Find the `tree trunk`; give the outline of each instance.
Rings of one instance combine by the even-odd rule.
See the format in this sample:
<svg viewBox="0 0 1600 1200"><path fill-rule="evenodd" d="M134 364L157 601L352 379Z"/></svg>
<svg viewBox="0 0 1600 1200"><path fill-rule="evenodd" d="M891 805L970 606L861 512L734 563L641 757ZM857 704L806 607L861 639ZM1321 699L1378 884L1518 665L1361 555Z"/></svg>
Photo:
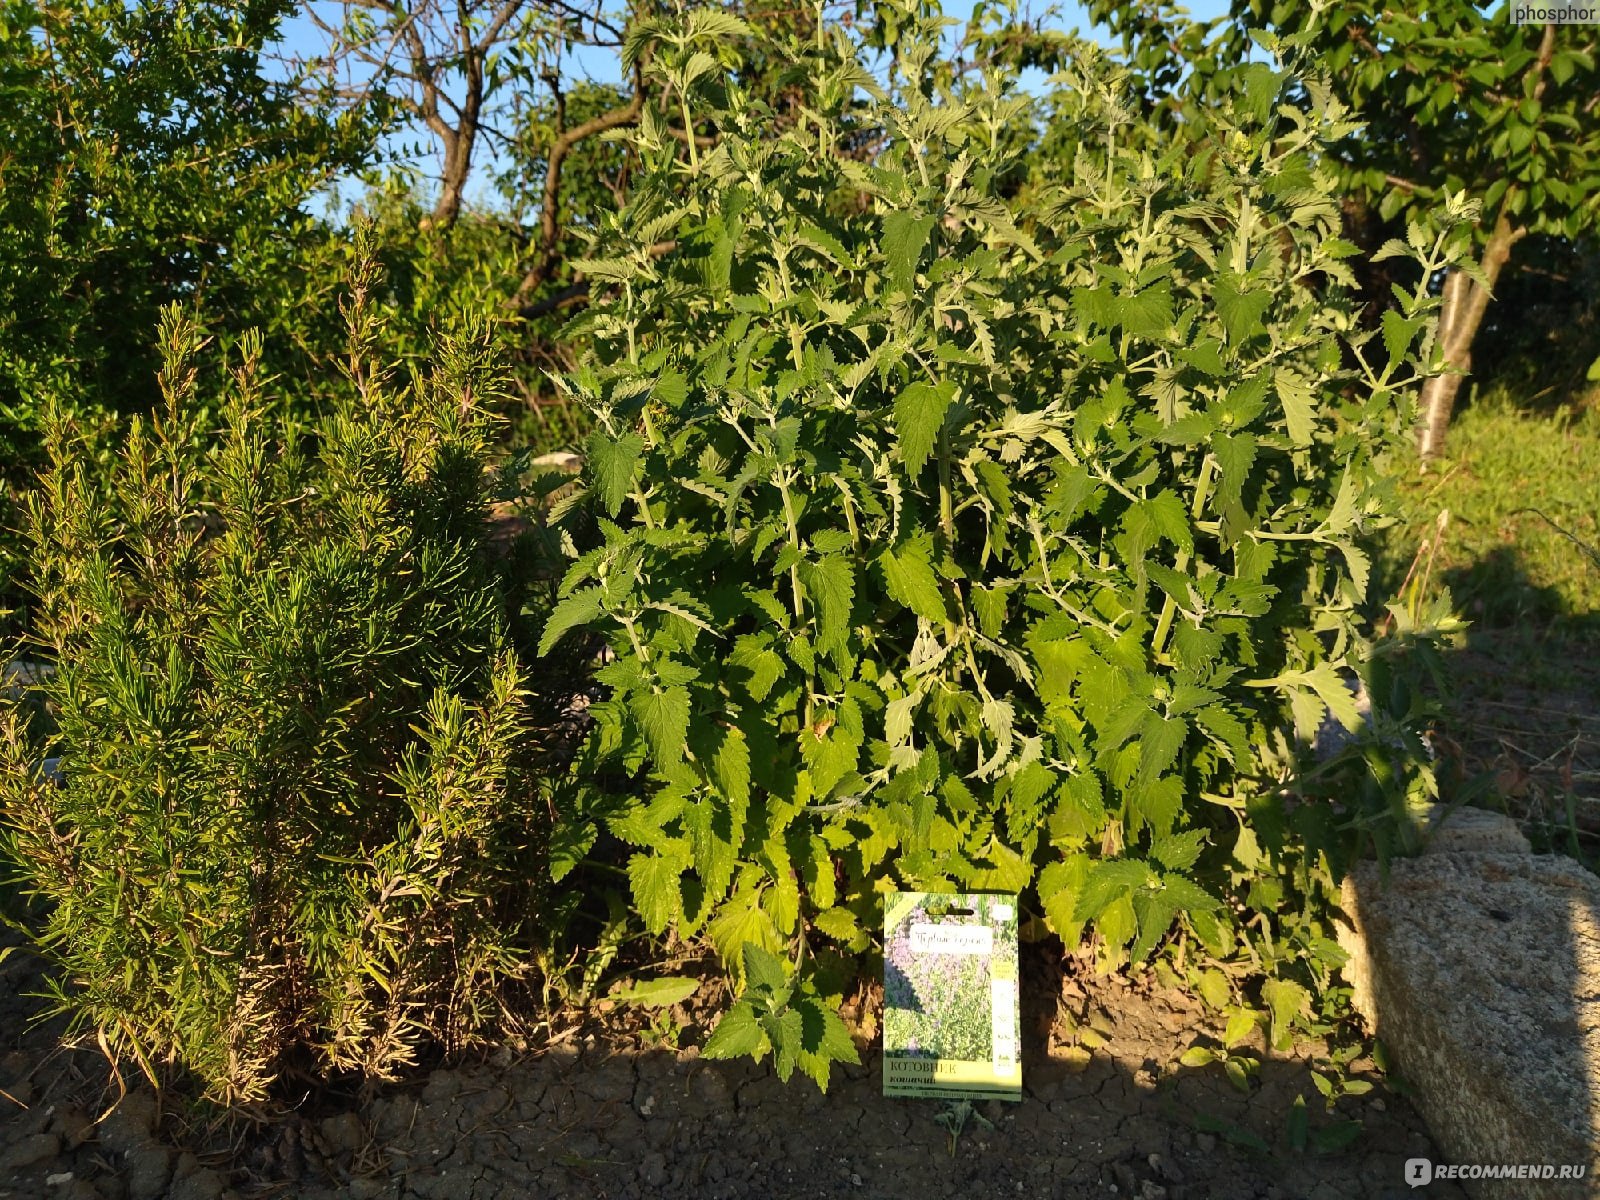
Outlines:
<svg viewBox="0 0 1600 1200"><path fill-rule="evenodd" d="M1493 289L1513 247L1525 231L1513 227L1503 207L1478 265L1487 287L1454 268L1448 274L1444 285L1438 334L1439 342L1449 373L1427 379L1420 395L1417 442L1424 469L1442 451L1448 426L1462 382L1471 369L1471 347L1484 318Z"/></svg>
<svg viewBox="0 0 1600 1200"><path fill-rule="evenodd" d="M476 130L463 121L461 129L445 142L440 194L426 227L442 231L453 225L460 214L465 187L471 172L473 147Z"/></svg>

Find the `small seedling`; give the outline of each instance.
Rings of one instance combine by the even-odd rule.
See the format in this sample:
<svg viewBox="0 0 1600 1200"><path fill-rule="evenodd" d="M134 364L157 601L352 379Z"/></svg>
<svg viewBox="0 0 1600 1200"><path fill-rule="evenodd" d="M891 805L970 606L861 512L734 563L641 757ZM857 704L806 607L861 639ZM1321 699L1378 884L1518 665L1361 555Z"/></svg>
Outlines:
<svg viewBox="0 0 1600 1200"><path fill-rule="evenodd" d="M955 1156L957 1143L960 1135L969 1119L974 1119L987 1129L994 1129L993 1123L977 1111L971 1100L961 1099L949 1102L942 1111L935 1116L935 1121L947 1129L949 1136L949 1152L951 1157Z"/></svg>
<svg viewBox="0 0 1600 1200"><path fill-rule="evenodd" d="M1243 1092L1250 1091L1250 1079L1259 1072L1260 1060L1255 1056L1240 1052L1239 1047L1256 1029L1260 1019L1259 1014L1247 1008L1236 1006L1231 1009L1223 1037L1224 1047L1192 1046L1181 1055L1179 1061L1184 1067L1199 1068L1214 1062L1222 1063L1227 1076L1237 1089Z"/></svg>

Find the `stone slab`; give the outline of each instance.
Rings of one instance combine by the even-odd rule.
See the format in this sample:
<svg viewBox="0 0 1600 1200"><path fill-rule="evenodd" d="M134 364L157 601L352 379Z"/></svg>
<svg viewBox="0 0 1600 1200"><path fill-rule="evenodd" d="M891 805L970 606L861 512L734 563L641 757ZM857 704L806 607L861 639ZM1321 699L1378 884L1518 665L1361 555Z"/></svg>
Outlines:
<svg viewBox="0 0 1600 1200"><path fill-rule="evenodd" d="M1339 938L1352 959L1345 971L1354 988L1356 1006L1390 1051L1449 1163L1584 1164L1589 1168L1583 1184L1525 1180L1481 1182L1469 1187L1489 1200L1600 1195L1594 1176L1600 1165L1600 879L1569 858L1527 854L1527 842L1506 819L1465 809L1432 832L1426 854L1390 863L1387 880L1376 863L1363 863L1345 880L1343 902L1350 924Z"/></svg>

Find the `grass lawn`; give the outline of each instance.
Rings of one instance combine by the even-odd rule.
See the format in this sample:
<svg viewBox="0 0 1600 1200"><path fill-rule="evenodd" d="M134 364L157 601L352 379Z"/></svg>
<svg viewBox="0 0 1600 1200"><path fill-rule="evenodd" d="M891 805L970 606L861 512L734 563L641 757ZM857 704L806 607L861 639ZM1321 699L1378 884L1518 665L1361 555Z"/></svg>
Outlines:
<svg viewBox="0 0 1600 1200"><path fill-rule="evenodd" d="M1600 395L1591 395L1586 404L1546 413L1521 410L1499 397L1480 399L1453 423L1444 459L1423 476L1409 463L1402 484L1407 520L1389 534L1386 557L1395 584L1415 558L1427 590L1448 587L1458 610L1471 624L1463 646L1450 657L1454 686L1439 739L1447 767L1491 783L1486 802L1521 819L1539 849L1558 849L1600 863Z"/></svg>

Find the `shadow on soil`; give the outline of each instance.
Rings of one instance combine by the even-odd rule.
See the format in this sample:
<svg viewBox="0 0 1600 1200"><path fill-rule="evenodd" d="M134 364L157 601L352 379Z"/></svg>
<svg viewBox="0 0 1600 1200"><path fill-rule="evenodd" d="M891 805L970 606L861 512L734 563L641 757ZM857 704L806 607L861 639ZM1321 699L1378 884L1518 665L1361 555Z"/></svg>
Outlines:
<svg viewBox="0 0 1600 1200"><path fill-rule="evenodd" d="M638 1031L597 1020L539 1056L459 1064L375 1091L370 1096L306 1099L264 1122L204 1120L172 1099L166 1112L139 1086L118 1102L106 1065L94 1049L62 1049L59 1026L32 1026L40 963L22 953L0 963L0 1197L46 1196L62 1200L220 1200L225 1197L383 1197L391 1200L688 1197L1124 1197L1141 1200L1388 1200L1391 1197L1457 1198L1467 1194L1445 1181L1415 1190L1404 1179L1407 1159L1442 1157L1408 1097L1359 1059L1351 1073L1376 1085L1326 1107L1312 1074L1328 1048L1311 1044L1286 1059L1245 1047L1262 1062L1246 1091L1230 1084L1220 1064L1177 1068L1178 1055L1195 1043L1215 1044L1222 1031L1216 1017L1189 997L1051 966L1025 977L1024 1101L981 1105L964 1120L939 1101L886 1100L880 1095L879 1058L869 1042L861 1066L838 1070L827 1096L800 1077L783 1084L767 1066L703 1061L694 1050L642 1042ZM1518 755L1529 779L1561 763L1587 763L1600 740L1595 659L1575 660L1573 647L1600 644L1600 621L1564 613L1556 632L1479 623L1452 659L1459 683L1445 726L1446 747L1466 772L1497 769L1495 755ZM1592 1022L1589 997L1576 998L1554 1034L1575 1056ZM1543 985L1573 997L1576 950L1554 953L1548 967L1561 982ZM674 1014L686 1045L701 1039L700 1012ZM1491 910L1484 938L1522 936ZM1302 1139L1291 1131L1296 1098L1304 1098L1309 1124ZM1516 579L1514 560L1489 564Z"/></svg>
<svg viewBox="0 0 1600 1200"><path fill-rule="evenodd" d="M1020 1104L981 1103L953 1137L945 1103L883 1099L876 1050L866 1045L862 1065L837 1073L826 1097L799 1076L783 1085L766 1065L702 1061L696 1051L643 1046L636 1036L592 1025L538 1057L458 1065L359 1100L306 1102L270 1124L208 1125L181 1110L160 1114L153 1096L137 1087L97 1126L90 1121L117 1097L95 1050L61 1050L49 1028L24 1032L39 963L18 954L0 969L0 1195L144 1200L266 1196L454 1200L661 1197L1138 1197L1144 1200L1324 1200L1465 1195L1450 1184L1414 1193L1402 1181L1407 1158L1438 1155L1409 1101L1386 1090L1368 1061L1353 1066L1378 1084L1368 1095L1346 1097L1328 1114L1310 1075L1317 1046L1290 1060L1266 1057L1248 1093L1231 1086L1220 1067L1168 1069L1186 1047L1221 1033L1214 1020L1185 997L1111 981L1062 978L1058 967L1025 984L1025 1098ZM1352 1142L1328 1153L1290 1149L1289 1115L1297 1095L1309 1105L1311 1142L1320 1130L1361 1128ZM1067 1028L1098 1029L1105 1044L1073 1061L1054 1038Z"/></svg>
<svg viewBox="0 0 1600 1200"><path fill-rule="evenodd" d="M1360 919L1375 951L1372 977L1377 1029L1416 1088L1415 1098L1450 1162L1586 1165L1584 1183L1513 1181L1481 1185L1484 1198L1594 1196L1600 1139L1600 885L1592 874L1600 853L1600 613L1569 611L1559 593L1531 582L1514 547L1506 546L1442 577L1471 625L1462 645L1445 656L1448 684L1436 733L1441 801L1499 809L1516 820L1532 843L1533 857L1508 845L1501 835L1468 834L1444 855L1391 864L1387 882L1357 873Z"/></svg>
<svg viewBox="0 0 1600 1200"><path fill-rule="evenodd" d="M1600 860L1600 612L1571 610L1561 593L1530 581L1515 548L1508 546L1442 576L1469 625L1464 646L1446 657L1450 684L1439 740L1445 762L1441 783L1462 792L1488 797L1481 803L1504 811L1522 824L1537 850L1565 853L1594 868Z"/></svg>

